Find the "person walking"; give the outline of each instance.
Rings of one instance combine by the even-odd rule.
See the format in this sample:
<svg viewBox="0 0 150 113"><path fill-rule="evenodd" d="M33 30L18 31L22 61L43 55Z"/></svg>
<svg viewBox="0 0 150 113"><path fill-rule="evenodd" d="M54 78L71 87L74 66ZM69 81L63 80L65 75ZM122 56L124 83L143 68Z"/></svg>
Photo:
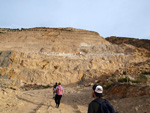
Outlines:
<svg viewBox="0 0 150 113"><path fill-rule="evenodd" d="M64 90L62 86L61 87L61 83L58 83L58 85L55 90L56 94L55 99L56 107L58 108L60 104L60 101L62 97L62 94L64 97Z"/></svg>
<svg viewBox="0 0 150 113"><path fill-rule="evenodd" d="M57 81L53 87L53 97L55 100L56 92L55 91L57 86Z"/></svg>
<svg viewBox="0 0 150 113"><path fill-rule="evenodd" d="M88 109L88 113L116 113L114 110L114 109L110 104L108 101L109 100L107 100L102 97L103 95L102 96L103 92L103 87L99 85L94 85L92 89L92 95L94 98L94 100L89 104Z"/></svg>

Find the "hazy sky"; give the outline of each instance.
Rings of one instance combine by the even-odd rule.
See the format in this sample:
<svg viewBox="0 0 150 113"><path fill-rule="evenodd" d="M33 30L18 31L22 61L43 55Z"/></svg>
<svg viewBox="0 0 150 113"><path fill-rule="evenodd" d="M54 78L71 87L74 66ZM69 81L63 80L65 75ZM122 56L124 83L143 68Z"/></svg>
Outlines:
<svg viewBox="0 0 150 113"><path fill-rule="evenodd" d="M117 36L137 38L150 39L150 0L0 0L0 28L21 28L44 27L48 27L52 28L57 27L70 27L89 30L98 32L101 36L105 37L112 36Z"/></svg>

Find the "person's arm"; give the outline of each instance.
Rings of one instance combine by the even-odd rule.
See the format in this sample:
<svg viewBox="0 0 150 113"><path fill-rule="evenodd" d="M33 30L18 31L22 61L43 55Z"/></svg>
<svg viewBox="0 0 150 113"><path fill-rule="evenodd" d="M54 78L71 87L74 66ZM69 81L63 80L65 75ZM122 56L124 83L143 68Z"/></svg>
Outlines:
<svg viewBox="0 0 150 113"><path fill-rule="evenodd" d="M63 91L62 90L63 93L63 97L64 95L64 88Z"/></svg>
<svg viewBox="0 0 150 113"><path fill-rule="evenodd" d="M64 97L64 88L62 87L61 86L62 90L62 94Z"/></svg>
<svg viewBox="0 0 150 113"><path fill-rule="evenodd" d="M54 93L58 92L57 91L57 86L54 90Z"/></svg>

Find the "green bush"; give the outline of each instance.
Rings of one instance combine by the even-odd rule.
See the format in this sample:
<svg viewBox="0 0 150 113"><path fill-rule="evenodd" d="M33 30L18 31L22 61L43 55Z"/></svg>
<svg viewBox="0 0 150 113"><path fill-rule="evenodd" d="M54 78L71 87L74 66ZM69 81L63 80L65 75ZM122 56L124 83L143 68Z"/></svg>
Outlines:
<svg viewBox="0 0 150 113"><path fill-rule="evenodd" d="M137 80L131 80L132 83L141 83L141 81Z"/></svg>
<svg viewBox="0 0 150 113"><path fill-rule="evenodd" d="M142 83L143 81L143 83L147 82L148 78L143 74L139 75L140 76L136 79L138 80L130 80L130 78L128 78L128 82L137 83ZM127 82L127 77L123 78L118 79L118 82Z"/></svg>
<svg viewBox="0 0 150 113"><path fill-rule="evenodd" d="M147 82L148 79L147 78L144 74L140 74L142 75L139 75L138 80L139 81L143 82Z"/></svg>
<svg viewBox="0 0 150 113"><path fill-rule="evenodd" d="M127 82L127 77L123 78L118 79L118 82ZM129 77L128 79L128 83L130 81Z"/></svg>
<svg viewBox="0 0 150 113"><path fill-rule="evenodd" d="M150 72L143 72L143 74L147 74L145 75L150 74Z"/></svg>
<svg viewBox="0 0 150 113"><path fill-rule="evenodd" d="M109 89L112 85L112 83L109 83L106 85L106 89Z"/></svg>
<svg viewBox="0 0 150 113"><path fill-rule="evenodd" d="M123 71L123 74L126 75L128 73L125 71Z"/></svg>

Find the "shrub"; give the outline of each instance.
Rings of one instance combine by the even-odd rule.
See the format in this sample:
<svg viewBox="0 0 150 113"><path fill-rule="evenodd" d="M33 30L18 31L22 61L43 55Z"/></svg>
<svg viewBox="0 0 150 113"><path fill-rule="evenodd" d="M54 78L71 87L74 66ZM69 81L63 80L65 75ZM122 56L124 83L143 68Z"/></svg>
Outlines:
<svg viewBox="0 0 150 113"><path fill-rule="evenodd" d="M141 74L150 74L150 72L144 72Z"/></svg>
<svg viewBox="0 0 150 113"><path fill-rule="evenodd" d="M124 77L126 78L122 78L118 79L118 82L127 82L127 78L129 83L130 79L131 78Z"/></svg>
<svg viewBox="0 0 150 113"><path fill-rule="evenodd" d="M123 71L123 74L126 75L128 73L125 71Z"/></svg>
<svg viewBox="0 0 150 113"><path fill-rule="evenodd" d="M106 85L106 89L109 89L112 85L112 83L109 83Z"/></svg>
<svg viewBox="0 0 150 113"><path fill-rule="evenodd" d="M144 74L140 74L142 75L139 75L138 80L139 81L143 82L147 82L148 79L147 78Z"/></svg>
<svg viewBox="0 0 150 113"><path fill-rule="evenodd" d="M131 80L132 83L141 83L141 81L137 80Z"/></svg>

